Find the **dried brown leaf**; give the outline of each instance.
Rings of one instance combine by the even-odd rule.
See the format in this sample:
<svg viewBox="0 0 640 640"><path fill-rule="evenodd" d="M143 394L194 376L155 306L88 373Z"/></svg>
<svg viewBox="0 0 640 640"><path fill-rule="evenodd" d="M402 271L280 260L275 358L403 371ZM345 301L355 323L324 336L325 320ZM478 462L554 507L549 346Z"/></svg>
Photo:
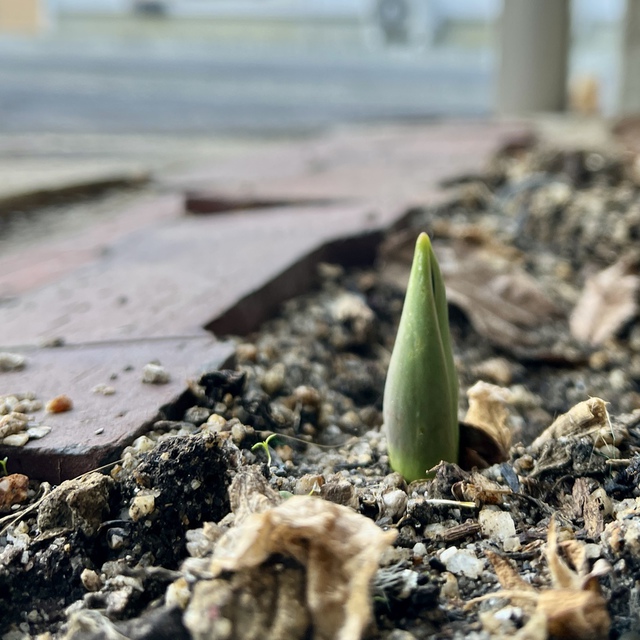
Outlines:
<svg viewBox="0 0 640 640"><path fill-rule="evenodd" d="M588 536L593 539L597 539L604 530L604 526L603 501L600 495L591 493L587 498L584 505L583 512L585 527Z"/></svg>
<svg viewBox="0 0 640 640"><path fill-rule="evenodd" d="M506 389L480 380L468 390L469 408L465 418L460 427L459 464L464 469L485 468L508 459L508 453L511 442L511 431L507 423L509 412L507 408L510 392Z"/></svg>
<svg viewBox="0 0 640 640"><path fill-rule="evenodd" d="M230 530L217 544L212 562L212 571L215 576L224 571L237 571L260 567L271 555L276 554L292 557L306 568L306 606L310 614L316 638L346 640L360 638L371 617L369 586L383 550L395 540L396 531L384 532L370 520L346 507L308 496L294 496L278 506L247 517L243 524Z"/></svg>
<svg viewBox="0 0 640 640"><path fill-rule="evenodd" d="M592 490L591 487L591 482L589 478L580 477L575 480L572 491L572 500L566 502L566 508L569 512L569 517L579 518L583 516L584 507L588 497Z"/></svg>
<svg viewBox="0 0 640 640"><path fill-rule="evenodd" d="M507 272L477 258L447 265L442 270L449 301L463 310L478 333L496 345L505 348L511 348L521 346L531 346L537 343L536 328L548 321L557 311L555 307L542 291L533 278L516 267L511 266Z"/></svg>
<svg viewBox="0 0 640 640"><path fill-rule="evenodd" d="M560 416L532 443L531 448L535 451L541 449L545 443L569 436L579 437L590 436L595 446L607 443L618 444L625 438L625 431L617 429L612 424L606 406L606 402L600 398L594 397L575 405L566 413Z"/></svg>
<svg viewBox="0 0 640 640"><path fill-rule="evenodd" d="M584 544L572 539L559 544L556 520L552 517L548 532L546 555L554 587L539 592L523 581L508 561L489 551L487 555L495 570L503 590L474 599L469 604L492 598L507 598L526 608L528 603L536 603L535 612L523 629L527 629L526 637L542 637L539 627L544 616L547 635L564 640L604 640L609 635L610 621L606 601L600 591L600 587L596 576L602 575L606 568L594 567L594 572L588 573ZM577 570L572 570L561 556L559 550L561 545Z"/></svg>
<svg viewBox="0 0 640 640"><path fill-rule="evenodd" d="M473 502L477 504L502 504L505 495L511 495L512 491L482 475L481 473L473 472L468 479L455 483L451 489L453 495L459 500Z"/></svg>
<svg viewBox="0 0 640 640"><path fill-rule="evenodd" d="M571 589L552 589L540 593L538 604L538 610L546 615L547 629L550 635L563 640L603 640L609 637L610 620L605 601L601 594L590 590L582 591Z"/></svg>
<svg viewBox="0 0 640 640"><path fill-rule="evenodd" d="M464 422L480 429L493 439L504 453L506 460L511 443L512 432L508 424L509 412L507 407L510 401L511 395L510 390L482 381L477 381L467 392L469 403L469 408L465 417Z"/></svg>
<svg viewBox="0 0 640 640"><path fill-rule="evenodd" d="M235 525L239 525L251 514L264 512L268 509L281 503L283 499L278 492L273 489L260 471L254 467L239 470L232 480L228 490L231 510L235 517L234 521Z"/></svg>
<svg viewBox="0 0 640 640"><path fill-rule="evenodd" d="M555 518L552 518L548 529L547 546L546 554L553 585L555 589L570 589L579 590L582 588L583 580L577 572L571 570L559 554L558 543L558 535L556 522Z"/></svg>
<svg viewBox="0 0 640 640"><path fill-rule="evenodd" d="M573 337L593 345L601 344L613 336L632 318L638 313L637 295L640 290L640 277L632 271L637 267L638 257L626 256L608 268L587 279L582 293L570 317L569 324Z"/></svg>
<svg viewBox="0 0 640 640"><path fill-rule="evenodd" d="M530 593L537 593L534 587L522 579L509 560L488 549L484 553L491 563L502 588L506 590L518 591L522 591ZM526 604L520 603L517 605L526 607L531 601L527 599Z"/></svg>

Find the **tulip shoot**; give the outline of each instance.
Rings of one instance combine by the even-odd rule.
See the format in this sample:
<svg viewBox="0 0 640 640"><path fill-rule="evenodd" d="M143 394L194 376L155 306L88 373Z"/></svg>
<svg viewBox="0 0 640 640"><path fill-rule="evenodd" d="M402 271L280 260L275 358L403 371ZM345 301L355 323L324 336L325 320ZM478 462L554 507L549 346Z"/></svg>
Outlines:
<svg viewBox="0 0 640 640"><path fill-rule="evenodd" d="M457 415L458 385L452 351L445 289L441 273L428 235L422 232L417 240L411 271L400 322L388 370L383 399L383 415L391 467L409 481L427 477L427 472L441 461L458 462L459 431Z"/></svg>

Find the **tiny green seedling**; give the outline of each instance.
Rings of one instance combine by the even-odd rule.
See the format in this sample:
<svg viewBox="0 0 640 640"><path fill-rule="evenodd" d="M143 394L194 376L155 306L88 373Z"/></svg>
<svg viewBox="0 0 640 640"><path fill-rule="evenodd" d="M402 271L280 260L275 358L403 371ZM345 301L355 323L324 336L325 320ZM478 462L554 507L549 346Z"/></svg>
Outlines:
<svg viewBox="0 0 640 640"><path fill-rule="evenodd" d="M255 451L262 447L265 451L267 456L267 464L270 468L272 459L269 448L269 444L273 439L277 437L277 434L271 434L263 441L259 442L255 444L251 447L251 451Z"/></svg>
<svg viewBox="0 0 640 640"><path fill-rule="evenodd" d="M409 481L427 477L427 472L441 461L458 462L459 428L457 416L458 386L449 330L448 310L444 282L428 235L422 232L417 239L412 266L401 318L388 370L383 399L383 416L391 467Z"/></svg>
<svg viewBox="0 0 640 640"><path fill-rule="evenodd" d="M8 472L7 467L8 457L3 458L5 459L0 459L0 467L2 471L2 476L7 476Z"/></svg>

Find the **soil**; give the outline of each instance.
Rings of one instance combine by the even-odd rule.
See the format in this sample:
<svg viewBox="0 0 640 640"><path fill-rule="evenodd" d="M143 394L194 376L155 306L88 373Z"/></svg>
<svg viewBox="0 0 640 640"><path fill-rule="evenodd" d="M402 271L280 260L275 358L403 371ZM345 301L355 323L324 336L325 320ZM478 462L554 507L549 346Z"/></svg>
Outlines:
<svg viewBox="0 0 640 640"><path fill-rule="evenodd" d="M396 531L395 541L373 559L376 566L363 610L371 606L373 616L364 636L379 639L531 637L640 638L640 325L638 321L637 248L640 237L640 180L633 160L616 153L552 149L529 142L506 146L481 174L451 182L451 198L440 207L412 210L381 246L379 262L369 269L347 270L338 265L321 265L318 290L285 303L281 315L265 324L258 333L237 338L235 368L205 373L152 429L124 451L120 462L54 488L33 483L26 509L3 520L0 559L0 616L6 639L33 636L64 638L310 638L323 637L310 599L311 568L293 542L251 567L247 564L257 542L245 548L237 569L212 570L226 540L239 538L246 514L280 509L294 494L340 505L373 521L380 531ZM421 229L430 233L450 294L450 321L460 388L460 418L466 416L468 391L479 379L502 390L500 428L510 434L512 445L501 460L480 471L442 462L432 479L407 484L389 468L382 423L382 398L386 372L401 311L413 242ZM622 269L613 284L591 297L593 311L574 312L595 276L612 267ZM468 601L502 589L521 594L488 599L468 607ZM580 602L570 618L561 603ZM550 432L544 430L569 411L569 417ZM545 598L559 605L553 612L543 606ZM302 546L313 548L313 535Z"/></svg>

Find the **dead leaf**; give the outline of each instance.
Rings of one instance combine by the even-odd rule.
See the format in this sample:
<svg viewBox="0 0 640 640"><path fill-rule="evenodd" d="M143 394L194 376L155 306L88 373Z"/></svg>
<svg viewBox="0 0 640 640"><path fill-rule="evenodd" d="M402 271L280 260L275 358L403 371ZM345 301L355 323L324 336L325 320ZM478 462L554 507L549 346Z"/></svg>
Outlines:
<svg viewBox="0 0 640 640"><path fill-rule="evenodd" d="M514 495L511 490L486 477L478 472L472 472L468 479L457 482L451 486L451 492L457 500L464 501L475 502L478 506L483 505L497 505L502 504L504 497Z"/></svg>
<svg viewBox="0 0 640 640"><path fill-rule="evenodd" d="M546 554L552 581L553 588L538 591L523 581L507 560L488 550L487 555L495 570L503 590L476 598L466 605L493 598L507 598L527 610L535 603L535 611L523 629L523 637L545 638L551 636L564 640L603 640L609 636L610 619L607 609L607 602L601 594L597 576L604 574L600 567L589 573L584 545L573 539L559 543L556 520L552 518L549 525ZM566 551L575 569L571 568L559 553L561 547ZM547 635L540 635L540 625L544 618Z"/></svg>
<svg viewBox="0 0 640 640"><path fill-rule="evenodd" d="M226 571L258 570L272 555L277 554L293 558L303 566L306 572L305 605L309 613L316 640L350 640L360 638L371 617L370 582L377 568L381 554L395 539L396 531L383 531L367 518L346 507L308 496L293 496L280 505L247 517L241 526L233 528L222 537L216 546L212 562L212 574L217 576Z"/></svg>
<svg viewBox="0 0 640 640"><path fill-rule="evenodd" d="M254 467L239 470L232 480L228 490L231 510L235 517L233 522L237 527L252 514L261 513L272 507L281 503L283 499L279 493L273 489L260 471Z"/></svg>
<svg viewBox="0 0 640 640"><path fill-rule="evenodd" d="M559 416L530 446L535 451L541 449L546 442L553 441L565 437L590 437L596 447L608 444L620 445L629 435L623 426L616 426L611 421L606 406L606 402L600 398L594 397L575 405L566 413Z"/></svg>
<svg viewBox="0 0 640 640"><path fill-rule="evenodd" d="M627 255L610 267L587 279L582 293L569 319L570 330L574 337L592 345L598 345L613 337L622 327L638 313L638 304L637 297L640 290L640 277L636 273L639 260L638 256Z"/></svg>
<svg viewBox="0 0 640 640"><path fill-rule="evenodd" d="M586 532L589 537L595 540L604 532L604 516L603 512L605 507L602 494L597 490L588 495L584 505L583 514Z"/></svg>
<svg viewBox="0 0 640 640"><path fill-rule="evenodd" d="M572 465L571 443L576 443L582 438L589 438L593 444L594 452L600 453L594 457L594 465L601 464L603 457L600 452L606 456L612 445L619 446L628 439L628 430L621 421L612 422L606 408L606 402L600 398L594 397L575 405L566 413L559 416L529 447L537 455L534 467L528 476L532 478L550 471L555 471ZM558 440L562 440L562 446L558 445Z"/></svg>
<svg viewBox="0 0 640 640"><path fill-rule="evenodd" d="M473 468L483 469L508 459L508 454L511 443L511 431L507 423L509 413L507 406L510 396L509 390L480 380L468 390L469 408L464 420L460 425L459 464L463 469L469 470Z"/></svg>
<svg viewBox="0 0 640 640"><path fill-rule="evenodd" d="M603 640L609 637L610 620L606 606L606 602L600 593L595 593L591 591L578 591L570 589L555 589L542 592L538 602L538 609L546 616L548 633L554 637L566 640Z"/></svg>
<svg viewBox="0 0 640 640"><path fill-rule="evenodd" d="M541 326L558 313L558 309L545 294L534 278L511 261L499 259L482 250L468 251L455 247L447 251L441 250L438 254L449 301L463 310L478 333L496 345L506 348L536 345L539 337L534 329Z"/></svg>
<svg viewBox="0 0 640 640"><path fill-rule="evenodd" d="M553 585L555 589L566 589L581 590L583 587L583 579L578 572L572 570L561 557L559 553L556 519L552 517L548 529L546 554ZM580 572L584 568L581 565Z"/></svg>
<svg viewBox="0 0 640 640"><path fill-rule="evenodd" d="M509 561L509 560L488 549L484 552L491 563L502 588L506 590L519 591L530 593L537 593L535 588L520 577L516 570ZM514 597L514 603L526 610L528 609L532 610L530 597L519 601Z"/></svg>

